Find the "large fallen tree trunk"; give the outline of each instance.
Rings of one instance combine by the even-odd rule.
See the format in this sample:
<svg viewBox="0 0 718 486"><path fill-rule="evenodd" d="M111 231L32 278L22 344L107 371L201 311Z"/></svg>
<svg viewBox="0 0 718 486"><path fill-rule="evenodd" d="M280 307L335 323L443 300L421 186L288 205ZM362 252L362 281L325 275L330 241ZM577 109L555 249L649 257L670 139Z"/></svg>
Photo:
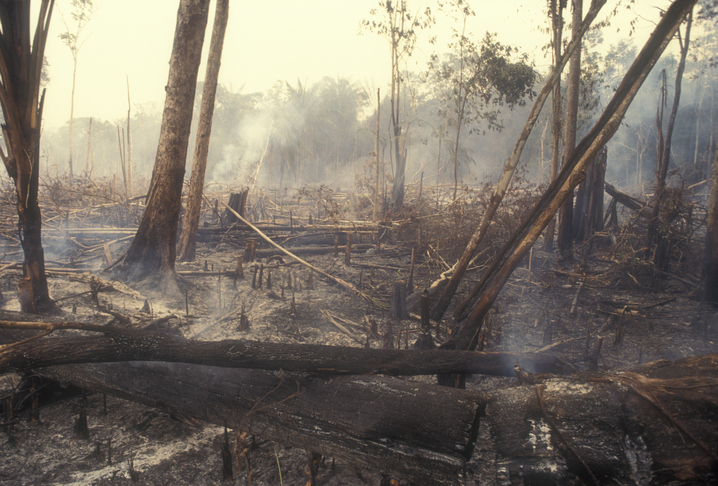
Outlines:
<svg viewBox="0 0 718 486"><path fill-rule="evenodd" d="M432 375L439 373L463 372L502 376L513 376L516 363L533 373L555 373L564 371L563 362L549 355L521 354L499 352L483 353L460 351L449 353L439 350L426 351L370 349L323 345L268 343L244 340L206 341L191 341L167 333L94 326L85 324L0 321L0 328L53 330L73 328L104 332L105 336L44 337L39 339L28 339L0 347L0 374L12 370L24 370L56 365L132 361L164 361L224 367L313 372L328 374L343 374ZM1 337L6 332L0 332L0 343L10 341Z"/></svg>
<svg viewBox="0 0 718 486"><path fill-rule="evenodd" d="M698 483L710 477L718 465L718 354L704 357L651 363L625 373L595 373L544 379L525 374L523 382L482 394L399 379L369 376L324 378L309 374L226 369L196 365L153 363L60 366L40 370L43 375L213 423L241 429L272 440L365 465L419 484L462 484L466 459L471 453L480 418L485 416L491 438L480 446L491 460L481 464L482 474L509 484L637 484Z"/></svg>
<svg viewBox="0 0 718 486"><path fill-rule="evenodd" d="M323 380L315 375L220 368L195 365L136 362L128 364L73 365L43 369L42 374L58 381L71 383L205 421L244 430L267 439L356 463L393 474L419 484L459 484L462 470L471 452L482 410L478 394L459 390L443 390L431 385L392 378L370 377L337 377Z"/></svg>

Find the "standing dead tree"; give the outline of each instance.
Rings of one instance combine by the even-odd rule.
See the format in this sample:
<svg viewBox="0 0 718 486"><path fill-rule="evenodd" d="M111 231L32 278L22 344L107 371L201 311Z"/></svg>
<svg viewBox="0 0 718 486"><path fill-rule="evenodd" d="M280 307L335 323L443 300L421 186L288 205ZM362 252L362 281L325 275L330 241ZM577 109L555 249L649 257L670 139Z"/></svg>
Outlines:
<svg viewBox="0 0 718 486"><path fill-rule="evenodd" d="M527 218L509 240L474 288L457 309L455 315L461 321L450 346L456 349L472 349L475 345L483 320L498 294L515 268L529 251L558 209L584 178L587 166L618 128L624 115L645 79L677 31L681 23L697 0L676 0L665 13L632 65L597 123L577 146L571 158L567 160L557 178L550 186Z"/></svg>
<svg viewBox="0 0 718 486"><path fill-rule="evenodd" d="M31 44L31 1L0 1L0 26L2 33L0 40L0 98L4 119L2 133L5 143L5 151L0 150L0 154L9 175L15 184L20 238L24 254L23 278L17 283L21 308L24 312L39 313L55 310L54 302L50 299L44 265L44 253L41 240L42 217L38 202L41 119L42 115L42 99L39 93L44 52L54 1L44 0L40 6L33 39Z"/></svg>
<svg viewBox="0 0 718 486"><path fill-rule="evenodd" d="M575 150L578 115L579 93L579 88L581 73L581 50L579 46L572 55L569 65L568 82L566 100L566 113L564 123L563 150L563 165L566 165ZM573 194L571 193L567 198L561 210L559 221L558 242L559 253L566 256L572 247L574 238L573 221ZM582 0L573 0L572 25L572 30L574 34L578 31L578 26L582 17Z"/></svg>
<svg viewBox="0 0 718 486"><path fill-rule="evenodd" d="M155 165L148 193L146 209L134 239L123 259L121 270L133 279L141 280L151 276L172 288L176 288L175 276L176 240L187 151L197 79L209 8L209 0L180 0L174 42L170 62L169 78L166 88L167 93Z"/></svg>
<svg viewBox="0 0 718 486"><path fill-rule="evenodd" d="M201 104L191 176L187 199L187 205L179 241L178 258L182 261L193 261L195 257L197 231L199 223L208 152L210 139L218 78L224 39L229 13L229 0L219 0L216 5L215 17L211 40Z"/></svg>
<svg viewBox="0 0 718 486"><path fill-rule="evenodd" d="M657 177L656 193L651 220L648 227L646 238L646 246L653 254L653 262L664 270L667 263L666 253L667 249L666 244L662 237L662 231L660 219L662 202L666 197L666 182L671 156L671 141L680 102L682 80L685 69L687 55L690 45L690 39L693 16L691 10L686 20L685 37L681 36L679 29L677 33L680 46L680 57L676 72L673 101L665 134L663 132L663 113L664 107L667 103L667 89L665 79L665 72L663 72L664 80L657 115L658 147L656 177Z"/></svg>

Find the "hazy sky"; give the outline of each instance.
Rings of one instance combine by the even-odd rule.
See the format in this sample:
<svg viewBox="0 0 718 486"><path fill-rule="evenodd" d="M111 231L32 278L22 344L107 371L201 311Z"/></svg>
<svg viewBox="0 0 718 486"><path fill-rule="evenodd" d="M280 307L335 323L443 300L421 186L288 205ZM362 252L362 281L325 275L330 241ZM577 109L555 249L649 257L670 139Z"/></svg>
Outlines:
<svg viewBox="0 0 718 486"><path fill-rule="evenodd" d="M378 5L378 0L232 0L220 74L220 82L232 90L247 93L267 90L276 80L317 82L324 76L342 76L361 83L372 89L386 87L389 79L388 43L373 33L358 34L361 19L369 17L369 11ZM129 76L133 114L143 109L161 110L179 0L95 0L97 9L81 36L84 41L78 57L75 117L93 117L113 122L127 115L127 80ZM547 27L542 13L543 1L525 2L491 2L473 1L477 13L468 30L480 39L486 30L497 32L502 43L520 45L524 50L536 52L536 66L542 70L550 63L538 49L546 41L539 29ZM57 36L66 29L62 19L70 20L70 0L56 0L46 52L50 67L44 113L45 128L52 128L65 124L69 117L73 57ZM451 22L439 15L439 22L432 33L440 35L440 46L434 47L424 43L413 58L422 69L433 50L441 51L450 34ZM205 57L209 44L214 6L212 1L205 45ZM648 21L639 26L638 38L647 35L653 27ZM205 68L203 64L198 78L203 80ZM620 28L623 24L618 20L611 29Z"/></svg>

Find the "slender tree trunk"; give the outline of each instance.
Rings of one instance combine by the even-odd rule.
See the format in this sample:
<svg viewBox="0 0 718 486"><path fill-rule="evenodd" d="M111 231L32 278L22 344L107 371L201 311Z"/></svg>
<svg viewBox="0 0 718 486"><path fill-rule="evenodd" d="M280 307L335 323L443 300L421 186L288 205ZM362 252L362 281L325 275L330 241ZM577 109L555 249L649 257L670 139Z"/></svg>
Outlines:
<svg viewBox="0 0 718 486"><path fill-rule="evenodd" d="M86 173L88 178L92 179L92 175L93 171L92 171L90 162L91 148L92 121L94 119L90 118L88 128L88 143L87 147L86 166Z"/></svg>
<svg viewBox="0 0 718 486"><path fill-rule="evenodd" d="M692 10L687 17L686 25L685 38L680 44L680 58L676 73L673 102L665 135L663 137L662 124L663 102L660 108L660 120L661 126L657 127L659 132L659 148L657 174L656 199L654 203L652 219L648 227L646 239L649 253L654 247L654 263L660 267L664 267L666 263L663 257L663 253L660 248L662 244L659 228L660 224L660 211L666 187L666 181L670 160L672 135L680 102L682 78L685 68L687 55L690 45L690 38L692 22ZM665 96L665 87L662 95ZM681 41L679 29L679 42Z"/></svg>
<svg viewBox="0 0 718 486"><path fill-rule="evenodd" d="M564 150L563 161L564 166L570 159L576 146L576 137L579 91L581 68L581 45L574 53L569 64L566 110L563 143ZM559 251L565 256L570 250L573 243L573 194L569 194L561 210L558 243ZM572 33L575 35L583 17L582 8L582 0L573 0Z"/></svg>
<svg viewBox="0 0 718 486"><path fill-rule="evenodd" d="M131 133L131 104L130 95L129 78L127 75L127 84L128 104L127 127L127 161L128 183L128 199L131 199L133 194L133 167L132 156Z"/></svg>
<svg viewBox="0 0 718 486"><path fill-rule="evenodd" d="M208 152L210 139L215 98L224 39L228 18L229 0L217 0L215 17L202 97L200 116L198 124L192 171L187 200L187 205L182 230L179 241L178 257L182 261L193 261L195 257L197 231L199 223Z"/></svg>
<svg viewBox="0 0 718 486"><path fill-rule="evenodd" d="M376 128L375 153L376 173L374 197L373 217L373 221L377 221L379 198L379 173L380 157L379 153L380 149L380 141L379 137L380 131L380 108L381 103L380 92L380 88L377 88L377 111Z"/></svg>
<svg viewBox="0 0 718 486"><path fill-rule="evenodd" d="M703 281L704 299L714 305L718 305L718 148L715 153L715 158L713 164L710 196L708 206L707 223L703 269Z"/></svg>
<svg viewBox="0 0 718 486"><path fill-rule="evenodd" d="M72 184L73 176L73 137L72 139L73 131L74 109L74 101L76 82L77 57L77 53L73 52L73 73L72 77L71 98L71 104L69 124L69 175L70 181Z"/></svg>
<svg viewBox="0 0 718 486"><path fill-rule="evenodd" d="M209 0L181 0L178 12L174 43L171 57L166 99L155 165L148 193L146 209L135 237L123 260L123 270L129 278L140 280L153 275L159 281L168 276L174 277L174 268L176 256L176 240L187 151L197 78L209 7ZM170 284L170 289L175 286L174 278Z"/></svg>
<svg viewBox="0 0 718 486"><path fill-rule="evenodd" d="M554 87L552 95L552 153L550 173L550 183L554 180L558 173L559 165L561 134L561 87L559 78ZM552 0L551 4L553 39L554 61L555 65L561 57L561 41L563 25L563 0ZM555 231L555 219L552 219L545 234L545 248L548 252L553 250Z"/></svg>

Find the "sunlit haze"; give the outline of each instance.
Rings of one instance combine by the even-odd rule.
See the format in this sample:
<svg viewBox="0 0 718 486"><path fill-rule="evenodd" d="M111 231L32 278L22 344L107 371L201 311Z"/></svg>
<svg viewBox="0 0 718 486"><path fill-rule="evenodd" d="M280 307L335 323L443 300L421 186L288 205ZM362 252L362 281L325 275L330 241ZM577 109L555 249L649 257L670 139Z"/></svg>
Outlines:
<svg viewBox="0 0 718 486"><path fill-rule="evenodd" d="M360 20L369 17L369 11L378 6L378 0L283 0L235 1L231 5L219 82L232 91L247 93L266 90L277 80L315 83L325 76L347 78L370 88L385 87L389 81L388 43L373 33L359 34ZM75 117L91 117L114 122L127 115L127 85L128 79L133 112L140 110L160 111L162 106L178 5L177 0L96 0L97 9L81 36L83 43L78 57ZM467 30L479 39L486 31L497 32L500 42L517 45L533 56L538 69L543 70L551 63L541 50L547 36L539 30L546 28L541 2L526 6L519 2L475 2L476 16ZM62 18L70 22L70 0L57 0L46 50L50 77L44 111L45 128L54 128L65 124L69 118L72 74L72 57L69 50L57 36L66 29ZM452 23L440 15L432 33L440 38L435 46L423 41L413 56L416 69L425 69L427 57L434 51L443 52L450 36ZM652 27L651 22L640 22L636 36L641 43ZM205 58L209 43L214 6L212 2L205 44ZM620 29L624 19L618 19L612 30ZM205 77L202 65L199 78ZM629 30L626 23L621 36Z"/></svg>

